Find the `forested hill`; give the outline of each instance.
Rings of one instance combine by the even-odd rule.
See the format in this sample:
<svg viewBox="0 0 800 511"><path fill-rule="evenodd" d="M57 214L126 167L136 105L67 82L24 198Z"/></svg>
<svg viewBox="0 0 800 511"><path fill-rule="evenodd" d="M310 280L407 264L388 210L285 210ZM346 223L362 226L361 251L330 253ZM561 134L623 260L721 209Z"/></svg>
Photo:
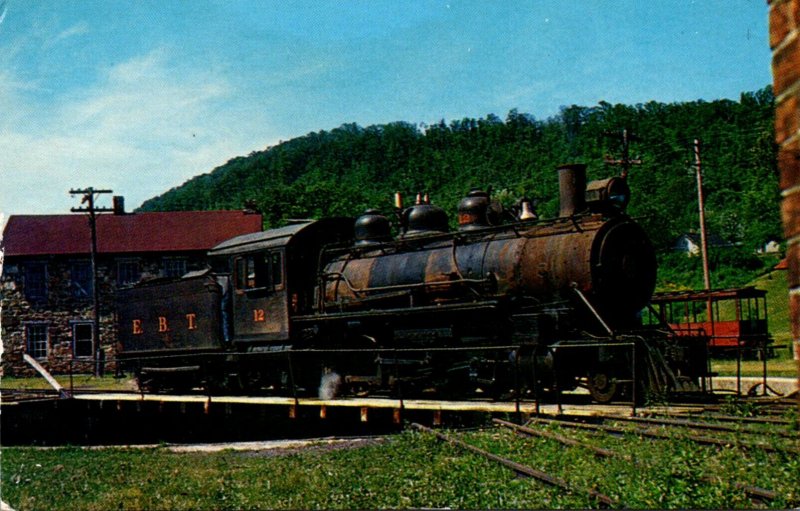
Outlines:
<svg viewBox="0 0 800 511"><path fill-rule="evenodd" d="M509 204L524 196L539 198L539 214L552 217L557 211L557 165L578 161L588 164L590 179L618 174L620 169L603 163L606 156L621 158L620 134L624 128L637 137L631 143L630 156L643 162L630 170L629 182L633 191L629 212L640 219L659 248L668 247L678 235L697 228L698 220L692 139L700 139L708 224L712 233L751 249L772 238L780 239L779 192L773 138L773 97L769 87L759 91L743 93L738 101L725 100L676 103L608 104L562 107L560 114L542 121L513 109L504 120L492 114L480 119L466 119L423 126L402 122L364 127L348 123L332 130L311 133L231 161L143 204L141 210L240 209L250 200L264 213L266 226L277 226L291 218L317 218L328 215L355 215L372 206L389 212L392 194L398 190L410 198L418 192L429 192L433 202L445 208L453 218L456 204L471 187L493 188L495 197Z"/></svg>

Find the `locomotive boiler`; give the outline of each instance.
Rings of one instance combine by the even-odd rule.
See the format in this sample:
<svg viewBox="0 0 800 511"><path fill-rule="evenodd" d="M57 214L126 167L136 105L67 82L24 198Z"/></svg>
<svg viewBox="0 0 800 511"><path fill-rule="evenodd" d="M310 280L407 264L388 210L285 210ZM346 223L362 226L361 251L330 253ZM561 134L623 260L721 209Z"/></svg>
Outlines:
<svg viewBox="0 0 800 511"><path fill-rule="evenodd" d="M422 198L408 208L398 205L394 236L392 222L378 211L368 211L357 219L333 218L304 222L228 240L211 250L212 270L172 282L145 284L119 293L120 358L148 387L210 386L283 393L316 392L322 380L339 393L397 393L448 396L456 395L521 396L585 386L597 401L606 402L620 396L642 399L644 392L686 389L706 374L704 360L690 340L641 324L638 313L647 305L655 285L656 263L653 248L641 227L624 212L631 193L624 178L616 177L587 183L583 164L559 167L560 209L557 219L540 220L524 200L515 214L503 210L487 193L474 189L459 204L457 230L450 232L446 212Z"/></svg>

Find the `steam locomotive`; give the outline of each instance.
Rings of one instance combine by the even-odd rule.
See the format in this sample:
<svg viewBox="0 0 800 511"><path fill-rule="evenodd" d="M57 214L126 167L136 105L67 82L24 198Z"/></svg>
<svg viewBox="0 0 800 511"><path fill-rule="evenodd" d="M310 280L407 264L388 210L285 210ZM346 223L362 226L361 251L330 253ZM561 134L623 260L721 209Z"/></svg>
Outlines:
<svg viewBox="0 0 800 511"><path fill-rule="evenodd" d="M529 200L506 211L484 191L472 190L458 205L458 230L449 232L446 212L421 196L407 208L396 195L396 236L389 218L372 209L357 218L325 218L232 238L210 250L211 268L175 280L143 284L118 292L119 359L146 390L184 390L199 386L229 392L317 393L323 389L341 394L521 397L586 387L598 403L620 398L641 400L645 393L693 389L707 372L704 342L670 334L667 328L641 325L640 314L654 291L656 272L655 253L644 230L624 212L631 194L623 176L587 182L585 164L559 166L560 210L557 218L539 220Z"/></svg>

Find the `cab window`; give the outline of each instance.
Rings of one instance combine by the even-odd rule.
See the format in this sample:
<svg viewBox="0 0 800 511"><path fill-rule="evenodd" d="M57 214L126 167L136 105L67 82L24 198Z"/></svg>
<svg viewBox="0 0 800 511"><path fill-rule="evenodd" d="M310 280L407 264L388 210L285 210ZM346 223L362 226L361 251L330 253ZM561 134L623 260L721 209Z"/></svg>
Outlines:
<svg viewBox="0 0 800 511"><path fill-rule="evenodd" d="M274 252L270 254L271 280L271 285L276 289L280 287L283 283L283 269L281 253L279 252Z"/></svg>
<svg viewBox="0 0 800 511"><path fill-rule="evenodd" d="M283 282L283 269L281 252L272 252L251 254L238 258L235 263L236 275L236 287L241 290L264 289L281 289Z"/></svg>

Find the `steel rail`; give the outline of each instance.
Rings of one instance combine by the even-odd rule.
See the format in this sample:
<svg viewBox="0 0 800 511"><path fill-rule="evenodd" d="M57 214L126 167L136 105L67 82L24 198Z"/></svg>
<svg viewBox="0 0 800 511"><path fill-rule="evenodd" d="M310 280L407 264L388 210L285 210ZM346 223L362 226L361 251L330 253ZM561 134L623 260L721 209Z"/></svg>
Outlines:
<svg viewBox="0 0 800 511"><path fill-rule="evenodd" d="M546 431L538 430L499 419L493 419L494 423L506 428L512 429L519 432L532 436L536 436L554 440L566 445L584 448L593 452L594 454L605 457L620 457L628 461L633 461L630 456L624 455L611 450L599 447L583 442L555 433Z"/></svg>
<svg viewBox="0 0 800 511"><path fill-rule="evenodd" d="M727 425L698 422L680 419L660 419L640 417L613 416L601 414L596 414L593 416L605 420L613 420L646 424L679 426L691 429L702 429L716 431L749 434L778 436L783 438L800 439L800 434L781 431L769 432L761 430L745 429Z"/></svg>
<svg viewBox="0 0 800 511"><path fill-rule="evenodd" d="M683 412L681 415L668 413L669 412L643 412L646 414L651 415L671 417L678 417L682 415L697 415L702 414L708 418L724 422L760 423L767 424L792 425L794 422L790 420L764 417L746 417L712 413L708 413L702 410L693 410Z"/></svg>
<svg viewBox="0 0 800 511"><path fill-rule="evenodd" d="M589 450L595 454L602 457L613 457L622 459L633 464L638 467L645 468L649 467L635 460L629 455L608 449L603 448L565 436L550 432L537 430L498 419L493 419L493 422L499 425L527 435L537 436L554 440L566 445L580 447ZM730 481L730 484L743 491L750 497L768 501L775 500L778 496L777 492L735 481ZM718 479L712 476L704 475L700 475L700 480L714 484L718 484ZM676 477L681 477L677 474L671 474Z"/></svg>
<svg viewBox="0 0 800 511"><path fill-rule="evenodd" d="M536 479L552 486L555 486L569 492L574 492L578 489L573 488L564 480L560 478L552 476L540 470L510 460L489 452L457 439L450 437L432 429L417 423L412 423L411 426L417 429L434 435L439 439L448 443L462 448L496 462L512 470L518 474ZM614 499L595 490L591 489L583 489L583 491L596 500L610 507L619 507L619 503Z"/></svg>
<svg viewBox="0 0 800 511"><path fill-rule="evenodd" d="M741 440L731 441L710 437L695 435L674 435L669 433L637 428L632 429L606 425L592 425L563 420L551 419L540 417L534 417L528 423L542 422L560 425L564 427L569 427L579 429L584 429L619 434L630 434L664 440L690 440L696 443L721 447L734 447L747 450L762 450L768 452L782 452L794 454L800 454L800 449L794 448L784 448L758 443L741 442Z"/></svg>

